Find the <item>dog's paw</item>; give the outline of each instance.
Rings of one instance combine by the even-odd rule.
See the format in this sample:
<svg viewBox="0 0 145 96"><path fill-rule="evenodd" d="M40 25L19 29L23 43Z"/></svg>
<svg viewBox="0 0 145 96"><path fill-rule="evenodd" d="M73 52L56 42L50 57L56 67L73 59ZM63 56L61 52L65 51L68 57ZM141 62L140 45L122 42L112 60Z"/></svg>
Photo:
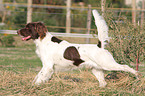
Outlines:
<svg viewBox="0 0 145 96"><path fill-rule="evenodd" d="M107 83L105 82L102 83L101 84L100 82L99 87L104 88L102 87L106 87Z"/></svg>

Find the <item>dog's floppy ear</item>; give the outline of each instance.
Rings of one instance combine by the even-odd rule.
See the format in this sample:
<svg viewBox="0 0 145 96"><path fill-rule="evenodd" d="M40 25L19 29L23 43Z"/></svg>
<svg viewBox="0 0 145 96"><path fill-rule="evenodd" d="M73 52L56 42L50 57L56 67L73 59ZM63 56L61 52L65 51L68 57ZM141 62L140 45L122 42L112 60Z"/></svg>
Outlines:
<svg viewBox="0 0 145 96"><path fill-rule="evenodd" d="M34 22L34 26L31 28L32 34L32 39L36 39L40 36L39 35L36 29L36 24Z"/></svg>
<svg viewBox="0 0 145 96"><path fill-rule="evenodd" d="M39 21L36 25L36 29L40 37L40 39L43 39L46 35L47 30L48 31L44 24L40 22Z"/></svg>
<svg viewBox="0 0 145 96"><path fill-rule="evenodd" d="M38 23L28 23L26 26L26 30L27 28L31 30L32 34L31 32L32 35L31 36L32 39L38 39L39 35L36 29L36 24Z"/></svg>

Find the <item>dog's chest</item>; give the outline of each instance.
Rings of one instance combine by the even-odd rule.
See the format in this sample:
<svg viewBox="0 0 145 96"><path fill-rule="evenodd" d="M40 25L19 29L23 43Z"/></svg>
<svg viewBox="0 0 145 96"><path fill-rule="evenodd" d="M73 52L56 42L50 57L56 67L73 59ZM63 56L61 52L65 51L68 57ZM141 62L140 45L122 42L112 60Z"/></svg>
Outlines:
<svg viewBox="0 0 145 96"><path fill-rule="evenodd" d="M45 43L47 44L36 44L36 53L39 57L43 58L47 58L47 59L51 58L51 59L55 57L56 56L57 58L58 54L60 56L62 52L60 51L62 51L62 47L61 47L57 44L51 43L53 44L49 43L51 44L47 43L49 44Z"/></svg>

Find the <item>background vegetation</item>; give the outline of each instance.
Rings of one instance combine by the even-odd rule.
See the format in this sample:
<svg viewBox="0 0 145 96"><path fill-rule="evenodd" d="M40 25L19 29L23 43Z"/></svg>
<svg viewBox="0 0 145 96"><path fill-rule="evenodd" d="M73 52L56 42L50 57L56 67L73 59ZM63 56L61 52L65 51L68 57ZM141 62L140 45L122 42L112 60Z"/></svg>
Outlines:
<svg viewBox="0 0 145 96"><path fill-rule="evenodd" d="M144 27L141 28L140 25L134 26L130 21L131 19L127 16L131 16L131 14L127 12L115 12L111 10L106 10L104 17L109 27L109 35L111 38L109 43L106 47L107 50L109 50L117 62L122 64L126 64L135 69L136 69L136 63L140 64L139 65L139 71L142 75L139 80L135 78L132 74L124 72L105 72L105 77L108 84L105 88L98 88L98 82L94 76L89 69L76 70L69 72L65 72L55 73L50 81L45 84L38 86L32 86L31 82L42 67L40 59L36 56L35 51L35 46L32 40L26 42L22 42L20 37L16 35L0 34L0 95L32 95L44 95L49 96L47 95L70 96L81 96L85 95L94 96L98 95L103 96L111 96L115 95L120 96L145 96L145 73L144 46L145 48L144 42L145 36ZM49 31L61 32L65 32L64 28L52 28L48 26L65 26L65 17L66 11L63 9L33 8L33 21L40 21L44 22L47 26ZM4 22L6 24L0 27L0 29L13 30L17 30L25 26L26 20L27 8L23 7L4 6L6 14ZM87 16L87 10L74 10L73 8L71 17L72 21L72 27L81 27L86 28ZM94 7L100 7L100 0L73 0L72 6L80 6L79 3L81 1L85 2L85 6L90 4ZM64 0L33 0L33 4L44 4L61 5L65 5ZM127 7L119 0L107 0L106 7ZM65 38L59 37L60 39L64 39L70 42L75 43L85 43L85 38ZM4 0L4 2L9 2L26 3L26 0ZM96 30L93 17L92 18L92 23L91 28ZM96 44L98 39L94 38L89 42ZM72 30L72 32L87 33L84 31ZM97 34L97 31L92 30L90 34ZM0 19L2 20L3 15L0 15Z"/></svg>
<svg viewBox="0 0 145 96"><path fill-rule="evenodd" d="M116 21L124 21L122 22L114 22L113 19L112 15L113 15L110 11L109 14L107 12L105 16L110 29L109 34L112 39L110 41L107 47L107 49L111 51L118 62L124 64L129 64L129 65L134 62L135 63L145 62L144 61L144 52L145 42L144 44L145 35L144 28L141 28L139 25L135 26L128 20L126 16L125 16L121 13L119 14L123 16L117 19L119 20Z"/></svg>
<svg viewBox="0 0 145 96"><path fill-rule="evenodd" d="M58 32L65 32L64 26L65 28L66 13L66 9L50 8L39 8L33 7L32 22L41 21L45 23L49 29L49 31ZM71 20L72 26L70 27L86 28L87 24L87 12L88 10L83 7L88 7L89 3L93 7L99 8L96 10L100 11L101 1L102 0L72 0L72 6L80 7L81 8L77 8L71 9ZM2 21L6 24L0 29L5 29L16 30L22 27L26 24L27 8L22 6L23 7L8 6L4 6L4 12L1 13L4 14L5 14L5 19ZM124 4L124 0L120 1L121 0L106 0L106 8L124 8L129 7ZM33 0L33 4L42 4L47 5L45 4L54 5L59 5L66 6L65 0ZM4 3L8 2L9 3L16 3L18 4L23 3L27 3L27 0L4 0ZM116 21L121 10L119 9L117 10L111 11L114 13L113 16L114 17L113 20ZM128 20L131 20L131 11L129 10L125 11L122 11L122 14L128 16ZM73 32L80 32L80 30L70 30ZM54 28L51 26L58 26L61 28ZM86 30L84 30L80 33L86 33ZM3 15L2 14L0 17L1 21L3 17ZM95 27L96 26L91 26L92 29L95 29ZM83 4L79 3L82 2L83 2ZM92 25L93 25L93 21L92 20Z"/></svg>

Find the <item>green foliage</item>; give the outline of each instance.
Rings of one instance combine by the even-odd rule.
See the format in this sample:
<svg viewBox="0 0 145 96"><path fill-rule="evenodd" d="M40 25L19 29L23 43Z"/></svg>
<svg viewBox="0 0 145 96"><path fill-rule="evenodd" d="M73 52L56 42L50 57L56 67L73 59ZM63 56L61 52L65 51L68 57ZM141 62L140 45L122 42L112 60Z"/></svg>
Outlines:
<svg viewBox="0 0 145 96"><path fill-rule="evenodd" d="M110 50L114 57L117 61L117 62L125 64L130 64L131 62L136 63L136 60L139 60L139 62L143 62L143 50L144 44L143 46L143 41L145 37L143 36L145 36L144 29L140 30L142 29L138 26L133 26L133 24L129 22L128 21L126 17L124 17L120 19L118 19L118 21L123 20L123 22L121 23L116 23L114 22L112 17L109 12L109 14L106 16L108 23L108 24L110 28L110 33L109 31L110 36L112 39L110 41L109 45L107 47L108 50Z"/></svg>
<svg viewBox="0 0 145 96"><path fill-rule="evenodd" d="M47 14L43 13L44 14L38 13L33 13L32 18L33 16L33 22L41 21L42 22L47 26L47 25L50 26L65 26L65 15L61 14L49 14L45 13ZM53 32L65 32L65 30L60 28L53 28L49 27L48 30L48 31Z"/></svg>
<svg viewBox="0 0 145 96"><path fill-rule="evenodd" d="M14 43L15 41L12 35L8 35L7 34L3 35L0 35L0 41L2 45L2 46L7 47L14 47L15 46Z"/></svg>
<svg viewBox="0 0 145 96"><path fill-rule="evenodd" d="M87 6L89 4L91 4L91 6L96 7L100 7L101 1L102 0L82 0L86 5Z"/></svg>
<svg viewBox="0 0 145 96"><path fill-rule="evenodd" d="M62 9L48 8L39 8L33 7L32 21L34 22L41 21L45 23L47 25L51 26L55 26L64 27L65 26L66 14L66 9ZM6 14L5 21L4 21L6 25L4 27L5 29L16 30L21 28L25 26L23 25L26 24L27 10L27 8L25 7L6 6L5 5ZM72 9L71 12L71 21L72 27L77 27L86 28L87 16L87 11L82 8L81 10L79 9ZM93 8L94 7L100 7L101 5L101 0L72 0L72 6L79 6L80 8L79 2L84 2L84 6L88 6L88 4L91 4ZM60 5L66 5L65 1L63 0L33 0L33 4L39 4ZM106 7L115 7L124 6L122 1L116 0L106 0ZM18 4L21 3L27 3L27 0L4 0L4 2L8 2L13 3L13 2ZM59 32L65 32L65 28L55 28L49 27L50 29L50 31ZM79 31L81 30L71 30L74 31ZM85 31L83 30L81 31L83 32ZM2 19L1 17L0 19Z"/></svg>
<svg viewBox="0 0 145 96"><path fill-rule="evenodd" d="M15 2L13 1L20 3L27 3L27 0L3 0L3 2Z"/></svg>
<svg viewBox="0 0 145 96"><path fill-rule="evenodd" d="M119 8L121 8L126 7L124 1L126 0L106 0L106 5L107 3L108 7ZM100 1L101 1L102 0L100 0Z"/></svg>
<svg viewBox="0 0 145 96"><path fill-rule="evenodd" d="M74 27L82 28L86 28L87 24L87 11L81 10L72 10L71 13L72 14L71 17L71 26ZM80 33L81 33L81 30L75 30L76 29L72 30L76 32L77 31ZM83 33L85 31L83 30L82 30ZM84 24L84 22L85 22L85 23Z"/></svg>

